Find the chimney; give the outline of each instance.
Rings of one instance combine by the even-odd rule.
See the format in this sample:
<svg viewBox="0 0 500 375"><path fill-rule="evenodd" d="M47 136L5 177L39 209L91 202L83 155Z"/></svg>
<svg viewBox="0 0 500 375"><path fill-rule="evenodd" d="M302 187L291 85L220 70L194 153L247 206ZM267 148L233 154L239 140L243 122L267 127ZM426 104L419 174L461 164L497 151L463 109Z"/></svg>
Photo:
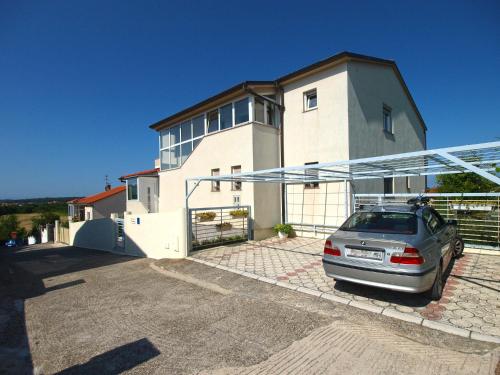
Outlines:
<svg viewBox="0 0 500 375"><path fill-rule="evenodd" d="M108 179L108 175L105 175L105 191L109 191L111 188L111 184L110 184Z"/></svg>

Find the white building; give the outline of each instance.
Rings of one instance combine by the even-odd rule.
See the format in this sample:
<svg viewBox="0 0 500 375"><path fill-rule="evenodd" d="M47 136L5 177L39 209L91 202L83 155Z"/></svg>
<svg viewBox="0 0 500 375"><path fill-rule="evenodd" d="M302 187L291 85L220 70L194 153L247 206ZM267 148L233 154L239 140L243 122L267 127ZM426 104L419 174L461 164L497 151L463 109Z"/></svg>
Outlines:
<svg viewBox="0 0 500 375"><path fill-rule="evenodd" d="M124 185L113 188L107 186L105 191L87 197L71 200L73 201L68 202L68 215L69 221L87 221L105 218L109 218L111 214L123 215L126 205L126 200L125 193L126 189Z"/></svg>
<svg viewBox="0 0 500 375"><path fill-rule="evenodd" d="M327 162L421 150L426 149L426 126L394 61L344 52L272 81L250 81L244 82L155 123L150 127L159 133L159 169L141 184L141 175L124 176L128 191L127 211L138 214L148 212L169 212L185 207L185 181L187 177L237 173L272 168ZM217 182L200 186L190 198L190 207L206 207L248 205L252 208L254 239L269 236L271 227L283 220L301 224L339 225L346 217L344 195L356 192L422 192L425 188L425 177L412 177L399 180L368 180L347 185L335 183L295 185L286 189L277 184L249 184ZM141 185L150 192L141 192ZM158 199L153 204L147 199Z"/></svg>

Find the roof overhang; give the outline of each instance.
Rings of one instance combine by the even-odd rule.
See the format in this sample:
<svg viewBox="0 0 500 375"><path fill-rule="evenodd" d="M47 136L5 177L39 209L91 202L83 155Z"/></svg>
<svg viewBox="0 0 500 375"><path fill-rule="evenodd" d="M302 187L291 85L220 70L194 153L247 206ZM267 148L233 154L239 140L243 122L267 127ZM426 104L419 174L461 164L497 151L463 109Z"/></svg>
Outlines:
<svg viewBox="0 0 500 375"><path fill-rule="evenodd" d="M500 161L500 142L485 143L412 152L374 157L298 166L261 170L236 174L215 176L204 176L188 178L185 180L198 183L202 181L223 181L238 182L296 184L366 180L366 179L415 176L425 176L473 172L499 185L500 181L496 168Z"/></svg>
<svg viewBox="0 0 500 375"><path fill-rule="evenodd" d="M230 88L218 94L185 109L157 122L149 126L152 129L158 131L164 128L177 124L177 123L195 116L203 112L214 108L248 92L255 89L264 89L266 88L275 89L275 81L245 81Z"/></svg>

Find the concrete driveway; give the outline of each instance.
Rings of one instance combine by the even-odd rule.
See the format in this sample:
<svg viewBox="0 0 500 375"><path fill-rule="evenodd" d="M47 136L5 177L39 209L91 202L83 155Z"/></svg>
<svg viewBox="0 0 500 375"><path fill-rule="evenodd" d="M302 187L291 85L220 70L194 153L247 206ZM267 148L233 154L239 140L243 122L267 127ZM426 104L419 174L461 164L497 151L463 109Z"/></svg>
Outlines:
<svg viewBox="0 0 500 375"><path fill-rule="evenodd" d="M148 373L167 374L222 373L340 373L382 373L469 374L492 374L498 361L496 345L453 336L282 288L190 261L151 261L68 247L43 247L38 249L2 255L0 294L0 373L70 374L75 373Z"/></svg>
<svg viewBox="0 0 500 375"><path fill-rule="evenodd" d="M341 302L417 323L440 328L457 334L480 339L500 340L500 255L489 255L468 253L452 264L445 286L443 299L436 303L421 295L394 292L340 281L336 282L325 275L321 260L323 252L324 240L298 237L290 239L273 238L266 240L221 247L192 253L194 260L207 262L213 265L225 267L261 277L265 277L283 286L302 290Z"/></svg>

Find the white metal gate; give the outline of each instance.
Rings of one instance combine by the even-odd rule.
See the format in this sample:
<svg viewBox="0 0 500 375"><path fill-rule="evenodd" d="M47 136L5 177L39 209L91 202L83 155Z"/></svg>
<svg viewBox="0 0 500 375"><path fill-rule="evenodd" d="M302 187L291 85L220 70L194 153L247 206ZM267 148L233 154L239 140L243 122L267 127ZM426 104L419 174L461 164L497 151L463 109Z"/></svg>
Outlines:
<svg viewBox="0 0 500 375"><path fill-rule="evenodd" d="M125 245L125 238L124 223L124 219L122 218L117 218L115 219L116 229L116 237L115 246L120 249L123 249Z"/></svg>
<svg viewBox="0 0 500 375"><path fill-rule="evenodd" d="M189 209L188 233L191 233L190 250L195 250L222 245L222 244L246 241L252 238L251 217L251 206L226 206L222 207L216 207L194 208Z"/></svg>

